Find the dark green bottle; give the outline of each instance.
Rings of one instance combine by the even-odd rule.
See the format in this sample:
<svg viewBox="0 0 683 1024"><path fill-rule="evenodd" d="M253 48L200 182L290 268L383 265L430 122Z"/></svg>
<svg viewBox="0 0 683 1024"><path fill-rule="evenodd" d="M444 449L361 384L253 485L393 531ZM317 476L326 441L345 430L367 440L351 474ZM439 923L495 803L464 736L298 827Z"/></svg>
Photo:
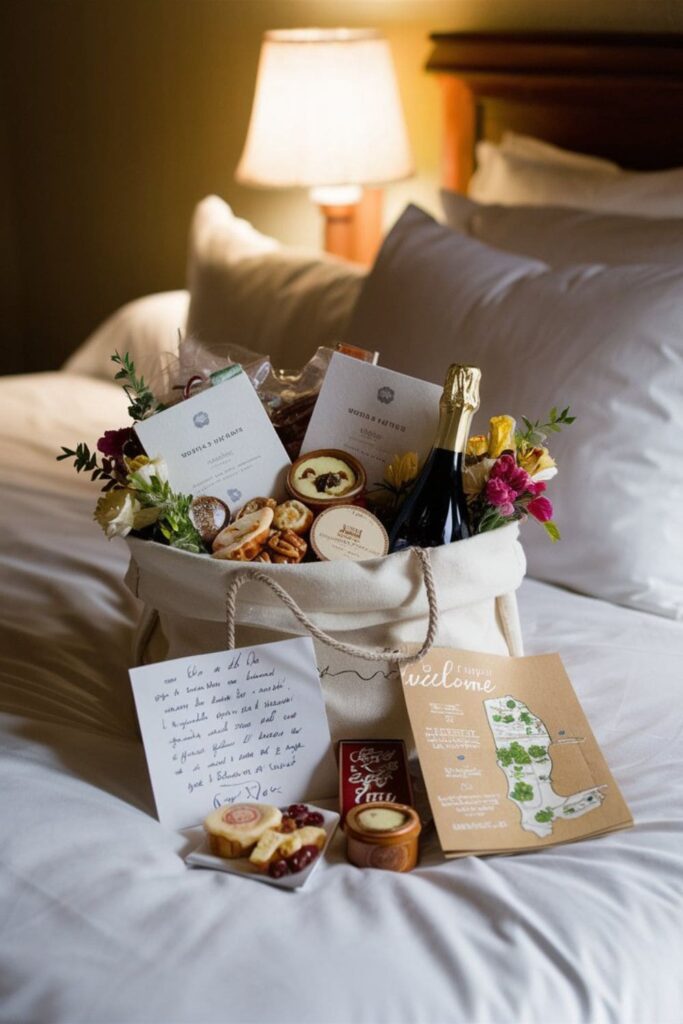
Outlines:
<svg viewBox="0 0 683 1024"><path fill-rule="evenodd" d="M449 367L440 404L439 424L434 444L410 494L400 510L391 532L390 551L398 551L411 546L434 547L467 538L470 534L467 505L462 478L464 457L472 416L479 406L479 386L481 372L478 368L454 364Z"/></svg>

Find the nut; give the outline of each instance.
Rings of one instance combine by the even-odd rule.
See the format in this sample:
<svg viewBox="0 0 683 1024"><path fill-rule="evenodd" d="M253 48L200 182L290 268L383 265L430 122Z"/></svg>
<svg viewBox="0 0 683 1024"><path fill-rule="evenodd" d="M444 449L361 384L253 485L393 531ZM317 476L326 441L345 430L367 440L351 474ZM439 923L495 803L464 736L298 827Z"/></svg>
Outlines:
<svg viewBox="0 0 683 1024"><path fill-rule="evenodd" d="M300 563L304 557L308 548L306 541L296 533L291 530L280 530L274 532L268 540L265 547L273 563Z"/></svg>

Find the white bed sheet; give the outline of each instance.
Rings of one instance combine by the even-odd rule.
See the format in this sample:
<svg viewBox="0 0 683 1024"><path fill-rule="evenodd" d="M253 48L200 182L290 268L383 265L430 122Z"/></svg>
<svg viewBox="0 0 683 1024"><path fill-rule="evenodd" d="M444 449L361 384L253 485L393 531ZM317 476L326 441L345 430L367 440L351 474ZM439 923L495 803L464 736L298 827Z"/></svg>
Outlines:
<svg viewBox="0 0 683 1024"><path fill-rule="evenodd" d="M224 874L187 869L181 859L187 840L157 823L126 674L131 633L138 611L122 582L127 556L124 543L107 543L90 517L96 490L53 457L56 448L125 422L125 402L115 386L62 373L0 380L0 579L0 1020L8 1022L372 1022L454 1022L669 1024L681 1020L683 872L683 629L681 624L599 602L527 580L521 591L521 608L528 652L560 650L599 741L637 821L634 830L528 855L443 861L432 837L419 867L406 876L356 869L346 863L340 836L304 891L290 894Z"/></svg>

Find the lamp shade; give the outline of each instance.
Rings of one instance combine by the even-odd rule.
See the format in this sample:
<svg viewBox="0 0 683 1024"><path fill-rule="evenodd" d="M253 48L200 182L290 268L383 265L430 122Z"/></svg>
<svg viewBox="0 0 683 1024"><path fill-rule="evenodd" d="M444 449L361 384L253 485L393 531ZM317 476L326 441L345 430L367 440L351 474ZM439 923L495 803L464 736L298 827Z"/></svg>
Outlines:
<svg viewBox="0 0 683 1024"><path fill-rule="evenodd" d="M307 29L266 32L263 40L251 119L245 146L235 177L242 183L269 187L361 185L400 180L413 174L413 163L388 41L374 30Z"/></svg>

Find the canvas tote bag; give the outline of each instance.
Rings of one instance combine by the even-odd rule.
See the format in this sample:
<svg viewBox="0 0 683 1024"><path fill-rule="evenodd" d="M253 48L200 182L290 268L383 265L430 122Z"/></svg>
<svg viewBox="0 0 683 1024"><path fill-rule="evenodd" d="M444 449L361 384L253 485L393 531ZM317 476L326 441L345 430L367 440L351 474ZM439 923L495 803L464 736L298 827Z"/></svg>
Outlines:
<svg viewBox="0 0 683 1024"><path fill-rule="evenodd" d="M230 562L187 553L152 542L128 538L132 558L126 580L133 593L147 605L136 639L135 662L141 664L285 639L308 633L313 636L332 738L402 738L413 745L401 690L398 662L415 656L397 652L406 642L426 653L435 644L499 654L523 654L515 592L524 577L525 561L515 524L428 551L413 548L373 560L307 563L298 565Z"/></svg>

